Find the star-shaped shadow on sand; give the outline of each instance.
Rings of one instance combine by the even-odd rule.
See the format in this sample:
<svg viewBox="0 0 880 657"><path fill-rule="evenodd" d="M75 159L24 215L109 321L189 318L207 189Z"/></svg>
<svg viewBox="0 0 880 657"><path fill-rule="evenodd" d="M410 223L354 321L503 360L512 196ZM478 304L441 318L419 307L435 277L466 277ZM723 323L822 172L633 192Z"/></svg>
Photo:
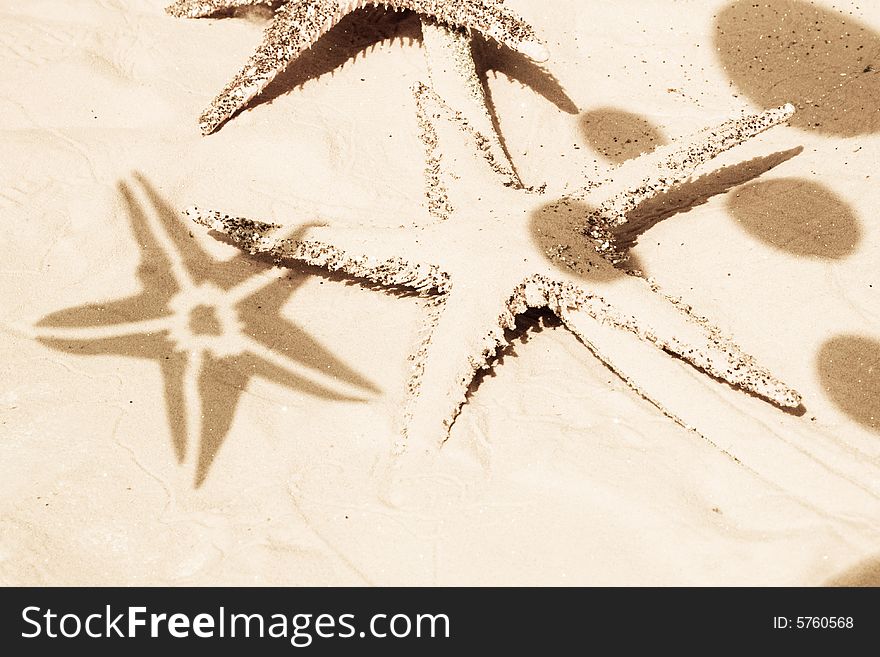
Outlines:
<svg viewBox="0 0 880 657"><path fill-rule="evenodd" d="M306 278L239 254L227 261L217 260L201 249L171 209L142 175L135 176L152 207L154 218L150 218L129 185L120 182L119 191L127 208L132 232L142 255L136 274L143 290L131 297L70 308L47 315L37 323L39 342L54 349L82 356L111 355L152 360L158 364L163 378L167 417L176 456L183 463L191 438L199 437L195 484L201 486L232 424L240 398L254 376L294 390L329 400L359 400L358 393L378 393L374 385L338 359L324 346L281 313L284 305Z"/></svg>

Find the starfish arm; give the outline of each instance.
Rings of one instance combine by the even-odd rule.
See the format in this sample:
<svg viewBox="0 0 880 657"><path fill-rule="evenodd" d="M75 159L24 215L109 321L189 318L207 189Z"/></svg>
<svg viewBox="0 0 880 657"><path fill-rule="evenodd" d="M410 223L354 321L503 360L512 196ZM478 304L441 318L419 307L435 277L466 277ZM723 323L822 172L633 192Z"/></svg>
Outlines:
<svg viewBox="0 0 880 657"><path fill-rule="evenodd" d="M418 82L412 89L416 101L419 136L425 149L426 161L424 172L427 209L430 215L440 222L452 218L456 205L469 203L474 195L479 196L480 190L497 186L499 177L506 187L521 188L522 184L506 157L503 150L493 147L493 136L497 142L497 135L492 131L489 138L473 126L463 113L452 108L430 87ZM450 195L450 189L455 189L458 194ZM467 139L461 139L461 132Z"/></svg>
<svg viewBox="0 0 880 657"><path fill-rule="evenodd" d="M316 0L310 1L296 0L279 9L265 32L263 41L249 61L213 101L200 118L200 128L204 135L214 131L264 89L293 60L310 47L345 15L337 0Z"/></svg>
<svg viewBox="0 0 880 657"><path fill-rule="evenodd" d="M279 259L288 259L370 281L384 287L405 287L421 293L443 292L449 287L449 276L437 266L408 260L400 257L399 253L422 251L413 239L394 229L319 227L310 228L308 232L309 239L275 239L270 236L280 226L252 220L233 217L214 211L191 208L185 212L193 221L230 237L237 245L253 254L264 253Z"/></svg>
<svg viewBox="0 0 880 657"><path fill-rule="evenodd" d="M693 313L690 307L678 300L663 295L658 288L635 276L625 276L603 286L603 296L589 294L580 287L575 279L565 282L561 288L553 288L550 306L576 334L590 339L588 328L590 319L628 331L664 350L679 357L707 374L783 407L797 408L802 400L800 394L772 374L704 318Z"/></svg>
<svg viewBox="0 0 880 657"><path fill-rule="evenodd" d="M612 228L627 223L627 214L649 198L668 191L691 178L699 167L725 151L745 142L770 128L788 121L794 113L794 106L787 105L752 115L731 119L713 128L704 130L688 138L683 139L627 162L614 170L614 178L595 188L585 188L573 194L572 198L588 201L596 209L592 214L590 224L596 228Z"/></svg>
<svg viewBox="0 0 880 657"><path fill-rule="evenodd" d="M486 92L477 72L473 56L471 35L423 17L421 23L429 76L432 87L442 99L458 110L472 128L485 139L485 147L493 159L502 168L504 177L521 184L489 113Z"/></svg>
<svg viewBox="0 0 880 657"><path fill-rule="evenodd" d="M504 329L514 327L514 314L508 309L512 301L504 299L502 294L495 294L498 303L492 303L493 292L479 286L459 287L448 294L432 298L429 308L429 319L422 333L422 339L415 352L410 355L411 375L407 385L402 441L398 446L398 452L417 447L429 450L438 448L447 439L452 425L466 400L467 392L477 371L489 367L489 363L505 340Z"/></svg>
<svg viewBox="0 0 880 657"><path fill-rule="evenodd" d="M271 4L272 0L178 0L165 8L166 11L169 15L180 18L199 18L213 16L225 11L233 8L263 4L264 5Z"/></svg>

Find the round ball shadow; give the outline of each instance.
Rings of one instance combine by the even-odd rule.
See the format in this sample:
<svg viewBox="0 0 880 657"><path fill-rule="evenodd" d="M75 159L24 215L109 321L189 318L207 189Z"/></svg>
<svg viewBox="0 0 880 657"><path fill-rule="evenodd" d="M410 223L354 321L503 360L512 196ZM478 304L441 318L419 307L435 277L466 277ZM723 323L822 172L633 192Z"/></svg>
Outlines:
<svg viewBox="0 0 880 657"><path fill-rule="evenodd" d="M593 242L585 233L585 227L592 209L589 205L578 201L564 199L543 205L532 213L530 219L530 230L535 243L550 263L562 271L576 275L588 281L607 281L625 274L602 257L596 250Z"/></svg>
<svg viewBox="0 0 880 657"><path fill-rule="evenodd" d="M823 344L817 357L817 368L821 383L828 397L843 411L858 423L872 430L880 432L880 341L862 336L850 335L841 335L832 338Z"/></svg>
<svg viewBox="0 0 880 657"><path fill-rule="evenodd" d="M825 583L826 586L839 587L880 587L880 557L876 557L866 560L835 576Z"/></svg>
<svg viewBox="0 0 880 657"><path fill-rule="evenodd" d="M795 255L827 259L841 259L853 253L861 238L861 228L854 212L844 200L822 185L800 178L785 178L765 181L757 181L741 187L727 197L727 206L731 215L746 232L772 247Z"/></svg>
<svg viewBox="0 0 880 657"><path fill-rule="evenodd" d="M721 12L716 19L715 45L722 64L733 83L756 104L771 108L791 101L799 109L790 122L792 126L843 137L880 132L880 35L866 26L840 13L820 8L802 0L737 0Z"/></svg>
<svg viewBox="0 0 880 657"><path fill-rule="evenodd" d="M616 108L604 107L582 113L579 119L580 127L586 143L612 162L618 164L653 150L666 142L659 130L643 117Z"/></svg>

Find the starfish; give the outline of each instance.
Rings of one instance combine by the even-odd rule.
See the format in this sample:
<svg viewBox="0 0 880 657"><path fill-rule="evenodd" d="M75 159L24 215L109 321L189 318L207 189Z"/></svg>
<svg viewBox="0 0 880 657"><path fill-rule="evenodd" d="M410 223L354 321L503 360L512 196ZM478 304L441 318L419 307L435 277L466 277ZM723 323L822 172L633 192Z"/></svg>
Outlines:
<svg viewBox="0 0 880 657"><path fill-rule="evenodd" d="M298 261L391 288L408 287L429 298L429 316L422 342L411 356L412 365L398 450L415 441L427 449L445 442L476 372L487 366L505 340L504 329L513 328L515 316L530 308L548 308L595 354L644 396L637 384L604 355L622 348L614 341L638 338L678 357L711 376L782 407L799 408L802 397L768 371L681 301L664 296L656 285L636 275L627 275L601 255L588 233L624 220L626 212L642 201L687 181L703 163L792 116L791 105L733 119L643 156L615 170L613 181L590 185L555 202L548 202L543 191L518 187L492 169L482 136L427 86L419 84L415 89L422 139L427 149L428 220L395 228L326 225L307 228L304 240L275 237L278 225L191 207L186 212L192 220L223 234L251 253L271 254L275 259ZM645 397L683 426L689 425L649 396Z"/></svg>
<svg viewBox="0 0 880 657"><path fill-rule="evenodd" d="M80 355L115 355L149 359L159 363L164 380L167 413L178 462L183 462L189 440L198 436L199 446L195 485L201 486L233 420L238 400L253 376L324 398L342 400L357 399L339 390L354 389L377 392L372 384L337 359L299 327L281 316L281 308L299 284L241 254L228 261L214 261L187 236L187 231L143 177L137 176L157 215L164 218L167 224L149 220L128 185L120 184L120 192L129 210L132 232L142 252L138 274L143 290L136 296L63 310L47 316L37 324L40 342L55 349Z"/></svg>
<svg viewBox="0 0 880 657"><path fill-rule="evenodd" d="M469 32L475 30L537 62L547 61L548 53L530 25L503 6L503 0L283 0L265 34L263 43L249 61L200 117L200 128L205 135L213 132L258 94L286 67L349 13L369 5L380 5L396 10L412 10L420 15L427 63L432 86L490 140L494 154L499 161L507 159L488 111L484 87L476 71ZM254 5L278 5L274 0L179 0L166 9L172 16L193 18L213 16L233 8Z"/></svg>

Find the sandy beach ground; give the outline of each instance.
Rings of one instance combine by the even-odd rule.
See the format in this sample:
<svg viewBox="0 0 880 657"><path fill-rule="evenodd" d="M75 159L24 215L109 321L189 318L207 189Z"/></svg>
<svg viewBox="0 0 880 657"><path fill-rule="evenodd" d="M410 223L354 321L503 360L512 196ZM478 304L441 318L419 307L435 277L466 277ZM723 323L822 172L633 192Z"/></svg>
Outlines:
<svg viewBox="0 0 880 657"><path fill-rule="evenodd" d="M239 115L212 136L200 136L196 117L254 50L271 14L255 9L222 19L182 20L165 15L163 0L1 0L0 5L0 233L4 247L0 271L0 584L293 585L548 585L767 585L880 584L880 172L880 4L850 1L640 0L609 2L508 0L546 40L552 58L541 68L479 39L474 47L505 144L524 181L562 195L608 167L738 113L793 102L796 118L719 158L727 167L648 207L628 235L632 264L692 305L804 397L803 411L793 415L728 387L659 352L633 358L634 371L700 432L686 431L634 393L550 316L529 314L491 371L480 377L442 450L418 468L400 469L392 456L412 350L425 312L424 301L363 287L306 267L273 268L183 220L180 211L192 203L296 227L312 222L401 224L423 213L423 162L411 86L426 77L418 17L365 9L347 18ZM205 289L238 301L232 314L266 352L188 364L181 341L145 323L175 316L180 302ZM221 321L194 304L187 319L210 335Z"/></svg>

